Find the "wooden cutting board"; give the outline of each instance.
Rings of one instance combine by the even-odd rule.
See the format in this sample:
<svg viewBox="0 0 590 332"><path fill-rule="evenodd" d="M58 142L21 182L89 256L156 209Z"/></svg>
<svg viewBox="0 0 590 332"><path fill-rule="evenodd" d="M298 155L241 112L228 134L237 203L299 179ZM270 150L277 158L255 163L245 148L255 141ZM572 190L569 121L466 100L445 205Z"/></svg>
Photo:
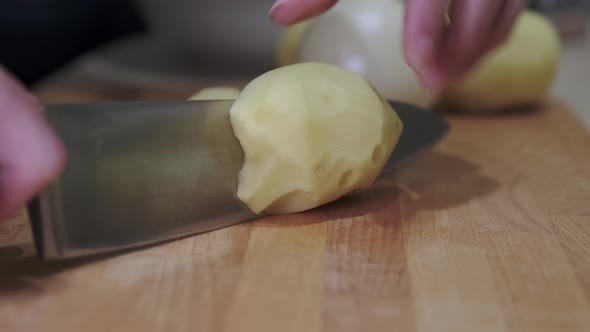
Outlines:
<svg viewBox="0 0 590 332"><path fill-rule="evenodd" d="M34 258L30 233L24 214L0 226L0 331L243 331L438 331L590 331L590 135L569 112L565 103L553 102L533 111L493 116L448 116L453 130L439 146L365 194L346 199L312 212L266 218L146 249L100 260L47 263ZM184 99L204 85L227 83L242 86L242 81L171 82L154 86L107 82L80 74L80 70L72 70L42 84L36 92L43 102L64 102L101 100Z"/></svg>

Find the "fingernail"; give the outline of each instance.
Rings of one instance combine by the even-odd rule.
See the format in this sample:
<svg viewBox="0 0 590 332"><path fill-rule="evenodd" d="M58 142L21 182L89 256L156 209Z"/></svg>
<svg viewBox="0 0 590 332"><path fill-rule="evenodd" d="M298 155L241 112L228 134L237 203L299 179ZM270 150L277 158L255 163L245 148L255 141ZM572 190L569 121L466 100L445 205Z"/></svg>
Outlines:
<svg viewBox="0 0 590 332"><path fill-rule="evenodd" d="M434 45L432 39L428 37L422 37L417 41L410 54L410 64L415 71L419 72L422 76L426 73L431 65L432 61L432 55L434 51Z"/></svg>
<svg viewBox="0 0 590 332"><path fill-rule="evenodd" d="M423 88L424 88L431 98L437 98L441 93L444 88L445 84L445 80L439 75L435 73L431 73L427 76L421 75L417 75L419 81Z"/></svg>
<svg viewBox="0 0 590 332"><path fill-rule="evenodd" d="M271 16L273 15L274 11L275 11L285 3L289 1L290 0L277 0L273 5L269 11L268 15Z"/></svg>
<svg viewBox="0 0 590 332"><path fill-rule="evenodd" d="M433 66L432 55L434 51L434 46L432 40L428 38L421 38L414 46L413 52L410 65L415 72L418 79L425 92L429 95L430 98L436 98L439 92L438 85L436 81L432 79Z"/></svg>
<svg viewBox="0 0 590 332"><path fill-rule="evenodd" d="M416 75L420 85L424 90L428 97L432 98L433 96L432 92L430 90L430 86L425 78L419 74Z"/></svg>
<svg viewBox="0 0 590 332"><path fill-rule="evenodd" d="M418 75L418 79L420 83L424 90L430 98L436 98L436 94L437 95L435 86L428 80L423 77L424 76Z"/></svg>

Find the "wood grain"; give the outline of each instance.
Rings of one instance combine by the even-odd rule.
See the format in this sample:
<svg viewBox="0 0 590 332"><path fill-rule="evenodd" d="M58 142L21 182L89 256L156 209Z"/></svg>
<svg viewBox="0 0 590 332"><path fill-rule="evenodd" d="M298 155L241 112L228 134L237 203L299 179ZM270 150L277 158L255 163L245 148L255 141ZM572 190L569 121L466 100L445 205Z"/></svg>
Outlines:
<svg viewBox="0 0 590 332"><path fill-rule="evenodd" d="M410 331L422 332L431 331L590 331L590 135L561 103L554 102L529 112L485 116L449 115L453 130L439 146L367 192L309 212L287 216L270 217L138 251L102 259L61 262L41 262L34 257L25 214L0 225L0 331ZM185 99L206 83L202 82L142 86L107 82L82 74L75 68L38 87L37 93L44 102L71 102L104 99Z"/></svg>

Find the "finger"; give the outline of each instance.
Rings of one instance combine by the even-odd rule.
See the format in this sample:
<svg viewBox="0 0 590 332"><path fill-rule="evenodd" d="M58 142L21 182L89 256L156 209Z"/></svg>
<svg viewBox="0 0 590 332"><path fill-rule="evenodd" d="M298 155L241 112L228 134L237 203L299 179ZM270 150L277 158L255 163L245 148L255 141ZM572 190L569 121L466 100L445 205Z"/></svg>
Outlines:
<svg viewBox="0 0 590 332"><path fill-rule="evenodd" d="M273 20L283 25L290 25L314 17L323 13L336 4L338 0L277 0L271 9L269 14Z"/></svg>
<svg viewBox="0 0 590 332"><path fill-rule="evenodd" d="M475 55L465 72L469 71L472 66L482 59L494 49L504 43L512 30L519 14L524 7L525 1L515 0L513 1L505 1L501 12L494 25L494 28L484 47Z"/></svg>
<svg viewBox="0 0 590 332"><path fill-rule="evenodd" d="M486 50L488 45L497 20L504 5L505 0L497 0L493 1L483 0L454 0L450 15L451 23L444 41L441 67L456 79L461 76L469 69L470 69Z"/></svg>
<svg viewBox="0 0 590 332"><path fill-rule="evenodd" d="M492 49L499 45L503 43L509 35L519 15L525 6L526 0L513 0L511 1L505 1L500 15L495 24L495 28L489 41L488 46L488 50Z"/></svg>
<svg viewBox="0 0 590 332"><path fill-rule="evenodd" d="M43 119L36 101L14 78L0 68L0 220L8 217L13 214L63 170L65 156L64 147L48 127Z"/></svg>
<svg viewBox="0 0 590 332"><path fill-rule="evenodd" d="M441 90L445 83L446 79L442 73L437 71L436 65L440 47L442 43L446 27L446 13L449 0L407 0L404 23L404 36L403 40L405 57L408 65L416 71L425 86L431 93L436 94Z"/></svg>

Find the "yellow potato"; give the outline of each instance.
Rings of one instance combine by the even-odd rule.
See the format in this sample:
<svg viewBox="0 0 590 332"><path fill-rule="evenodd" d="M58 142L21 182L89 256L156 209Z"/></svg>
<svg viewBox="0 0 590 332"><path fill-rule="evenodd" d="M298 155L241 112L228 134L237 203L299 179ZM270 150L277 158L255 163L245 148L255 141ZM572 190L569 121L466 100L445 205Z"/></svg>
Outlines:
<svg viewBox="0 0 590 332"><path fill-rule="evenodd" d="M391 107L361 75L337 66L318 63L302 63L282 67L263 74L248 84L234 103L230 111L230 117L232 128L244 151L244 164L239 174L237 195L254 213L290 213L308 210L337 199L351 192L368 187L374 182L397 143L403 127L400 119Z"/></svg>
<svg viewBox="0 0 590 332"><path fill-rule="evenodd" d="M557 31L547 19L542 15L527 11L520 16L507 41L501 46L494 50L477 65L475 69L460 81L451 86L442 96L441 104L451 109L474 112L483 111L493 111L542 102L549 94L558 69L560 57L560 39Z"/></svg>

